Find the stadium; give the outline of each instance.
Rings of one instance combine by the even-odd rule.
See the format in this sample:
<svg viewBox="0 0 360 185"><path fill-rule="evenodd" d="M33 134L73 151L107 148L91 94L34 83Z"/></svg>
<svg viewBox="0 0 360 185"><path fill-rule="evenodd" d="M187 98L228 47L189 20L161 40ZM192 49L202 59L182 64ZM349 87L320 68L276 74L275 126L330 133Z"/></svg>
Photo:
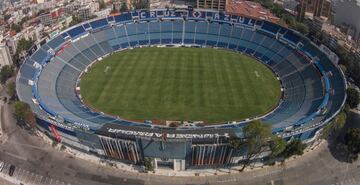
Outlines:
<svg viewBox="0 0 360 185"><path fill-rule="evenodd" d="M115 160L133 164L142 164L146 157L153 158L155 167L182 170L197 168L218 167L237 164L241 156L241 152L229 147L228 138L234 136L242 138L242 128L251 121L258 120L271 125L273 133L287 140L298 138L307 143L314 141L320 130L336 116L343 107L346 99L346 83L344 75L335 60L305 37L295 31L267 21L235 16L213 11L181 10L140 10L83 22L65 30L33 49L22 65L17 76L17 93L20 100L29 104L36 115L39 129L49 136L75 149L96 155L101 158ZM213 88L214 81L220 86ZM251 107L254 103L262 108ZM167 124L169 121L178 125Z"/></svg>

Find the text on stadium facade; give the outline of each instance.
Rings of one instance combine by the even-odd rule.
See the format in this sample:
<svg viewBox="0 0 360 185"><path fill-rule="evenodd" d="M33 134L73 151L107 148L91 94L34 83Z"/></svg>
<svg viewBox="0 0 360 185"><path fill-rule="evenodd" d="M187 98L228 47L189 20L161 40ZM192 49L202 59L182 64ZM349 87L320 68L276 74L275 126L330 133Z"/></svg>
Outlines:
<svg viewBox="0 0 360 185"><path fill-rule="evenodd" d="M131 13L132 17L135 18L143 19L164 18L181 18L184 16L191 19L191 18L198 19L210 19L214 21L232 22L235 23L242 24L248 26L254 26L256 21L256 20L245 17L232 15L225 14L217 12L192 11L185 11L179 12L175 10L161 10L147 11L141 10L143 11L136 11Z"/></svg>
<svg viewBox="0 0 360 185"><path fill-rule="evenodd" d="M120 129L108 128L108 132L116 134L120 134L133 136L146 137L162 138L165 137L171 139L211 139L223 137L228 138L230 137L229 133L225 133L221 134L217 133L211 134L208 133L204 134L189 134L169 133L150 132L142 131L136 131L124 130Z"/></svg>

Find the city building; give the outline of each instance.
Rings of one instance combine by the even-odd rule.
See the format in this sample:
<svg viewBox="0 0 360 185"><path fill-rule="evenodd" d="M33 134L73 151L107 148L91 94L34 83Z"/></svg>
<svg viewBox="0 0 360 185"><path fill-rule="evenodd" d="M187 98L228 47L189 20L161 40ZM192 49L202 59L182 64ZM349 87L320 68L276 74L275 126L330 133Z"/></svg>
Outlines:
<svg viewBox="0 0 360 185"><path fill-rule="evenodd" d="M321 17L325 19L326 19L330 18L331 14L332 2L329 0L299 0L298 3L297 9L298 15L297 13L297 18L299 21L303 21L305 18L306 17Z"/></svg>
<svg viewBox="0 0 360 185"><path fill-rule="evenodd" d="M98 17L103 17L108 16L111 12L112 9L110 8L108 8L103 10L95 12L94 11L94 15L96 15Z"/></svg>
<svg viewBox="0 0 360 185"><path fill-rule="evenodd" d="M196 8L201 9L207 9L214 10L223 11L227 8L226 7L228 0L197 0L196 3Z"/></svg>
<svg viewBox="0 0 360 185"><path fill-rule="evenodd" d="M16 51L18 39L15 37L16 38L12 37L7 37L4 39L6 44L8 47L9 51L11 55L14 55Z"/></svg>
<svg viewBox="0 0 360 185"><path fill-rule="evenodd" d="M267 9L263 7L258 3L250 1L229 0L228 0L228 4L226 6L226 12L230 14L241 16L244 16L258 19L265 20L276 23L278 23L280 19L274 15Z"/></svg>
<svg viewBox="0 0 360 185"><path fill-rule="evenodd" d="M49 13L51 14L51 18L52 20L57 19L58 19L63 15L64 11L64 9L62 8L57 8L53 10Z"/></svg>
<svg viewBox="0 0 360 185"><path fill-rule="evenodd" d="M119 12L122 4L122 2L118 1L116 1L112 3L112 9L113 9Z"/></svg>
<svg viewBox="0 0 360 185"><path fill-rule="evenodd" d="M348 0L346 1L336 1L334 4L334 13L335 11L334 20L334 24L341 28L342 31L351 36L353 40L360 44L360 19L359 21L360 15L360 1L354 0Z"/></svg>
<svg viewBox="0 0 360 185"><path fill-rule="evenodd" d="M40 4L46 2L43 0L34 0L35 3Z"/></svg>
<svg viewBox="0 0 360 185"><path fill-rule="evenodd" d="M12 60L8 47L4 44L0 44L0 68L1 68L6 65L11 65L13 63Z"/></svg>
<svg viewBox="0 0 360 185"><path fill-rule="evenodd" d="M82 19L83 20L88 20L91 16L92 15L91 12L91 8L88 6L84 6L86 7L83 7L79 9L78 8L77 14L78 18Z"/></svg>
<svg viewBox="0 0 360 185"><path fill-rule="evenodd" d="M324 24L326 24L326 19L325 19L321 17L307 17L305 20L306 24L309 25L309 31L312 32L320 32L322 29Z"/></svg>
<svg viewBox="0 0 360 185"><path fill-rule="evenodd" d="M80 3L77 3L75 2L67 5L63 8L64 10L64 14L72 15L70 14L72 14L81 7Z"/></svg>
<svg viewBox="0 0 360 185"><path fill-rule="evenodd" d="M38 15L38 19L39 19L41 24L46 25L51 25L52 23L52 17L50 13L47 13L43 14L39 16Z"/></svg>
<svg viewBox="0 0 360 185"><path fill-rule="evenodd" d="M276 3L280 5L286 10L289 12L293 13L295 16L296 9L298 4L297 0L274 0L274 3Z"/></svg>
<svg viewBox="0 0 360 185"><path fill-rule="evenodd" d="M323 32L325 36L325 44L331 49L335 49L339 47L341 47L348 51L349 52L355 52L359 50L360 49L358 45L359 44L356 44L354 40L351 39L351 37L345 34L337 27L333 25L327 24L323 24L322 29Z"/></svg>
<svg viewBox="0 0 360 185"><path fill-rule="evenodd" d="M168 8L186 8L190 7L197 8L197 0L149 0L150 8L151 9ZM128 3L128 7L132 7L130 3L130 6Z"/></svg>
<svg viewBox="0 0 360 185"><path fill-rule="evenodd" d="M90 7L90 11L93 13L99 11L100 9L99 3L97 2L92 2L87 5Z"/></svg>

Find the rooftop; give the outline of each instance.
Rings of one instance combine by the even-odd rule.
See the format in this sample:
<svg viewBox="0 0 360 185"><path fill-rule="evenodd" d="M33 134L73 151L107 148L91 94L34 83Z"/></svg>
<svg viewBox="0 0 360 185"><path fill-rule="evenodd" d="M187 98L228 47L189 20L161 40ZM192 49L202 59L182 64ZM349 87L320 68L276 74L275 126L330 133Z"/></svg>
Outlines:
<svg viewBox="0 0 360 185"><path fill-rule="evenodd" d="M239 0L228 0L228 4L226 6L226 12L230 14L234 14L234 15L250 17L252 18L266 20L272 22L277 23L281 20L270 12L270 10L266 9L263 7L258 3L249 1Z"/></svg>
<svg viewBox="0 0 360 185"><path fill-rule="evenodd" d="M359 46L357 45L355 41L351 39L351 37L341 32L339 28L338 28L333 25L328 24L324 24L322 28L323 31L328 34L332 37L336 39L339 44L348 49L350 49L358 51L360 50Z"/></svg>

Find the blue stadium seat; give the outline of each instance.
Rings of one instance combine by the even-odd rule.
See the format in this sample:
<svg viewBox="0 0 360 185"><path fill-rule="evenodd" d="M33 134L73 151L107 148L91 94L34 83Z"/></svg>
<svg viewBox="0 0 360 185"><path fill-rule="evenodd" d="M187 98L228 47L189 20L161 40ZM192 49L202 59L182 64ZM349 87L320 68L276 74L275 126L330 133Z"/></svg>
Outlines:
<svg viewBox="0 0 360 185"><path fill-rule="evenodd" d="M81 24L80 26L78 26L67 31L68 35L72 38L75 38L84 34L85 32L85 30Z"/></svg>

